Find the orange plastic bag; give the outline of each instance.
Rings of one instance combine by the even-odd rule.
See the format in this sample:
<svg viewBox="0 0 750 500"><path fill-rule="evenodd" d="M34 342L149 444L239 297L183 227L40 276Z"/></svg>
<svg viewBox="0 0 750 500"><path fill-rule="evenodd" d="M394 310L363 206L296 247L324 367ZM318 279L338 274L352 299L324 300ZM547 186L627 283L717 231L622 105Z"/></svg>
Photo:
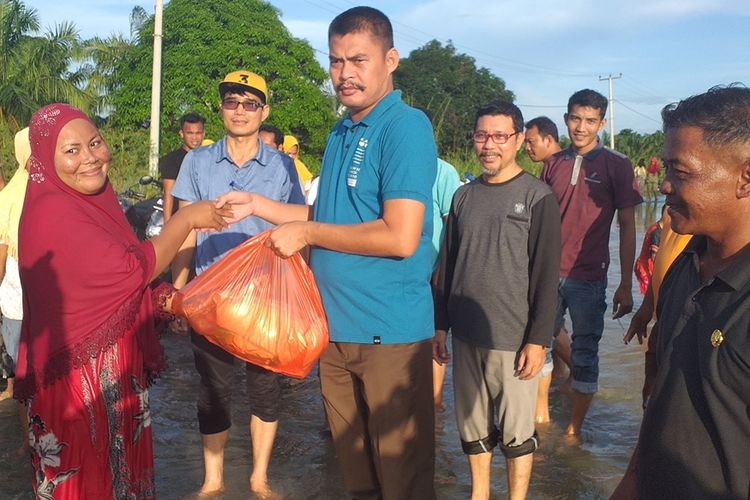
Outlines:
<svg viewBox="0 0 750 500"><path fill-rule="evenodd" d="M173 300L173 308L176 313L187 318L192 328L213 343L239 358L272 371L300 379L308 374L329 342L328 325L318 289L311 271L299 254L287 259L278 256L264 244L271 231L266 231L238 246L179 291Z"/></svg>

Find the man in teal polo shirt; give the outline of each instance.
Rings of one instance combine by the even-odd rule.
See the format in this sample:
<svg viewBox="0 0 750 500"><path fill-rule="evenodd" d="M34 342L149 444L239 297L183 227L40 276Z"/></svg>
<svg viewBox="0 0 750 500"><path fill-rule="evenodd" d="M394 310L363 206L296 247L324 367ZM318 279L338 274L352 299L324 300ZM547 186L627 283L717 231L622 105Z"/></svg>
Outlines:
<svg viewBox="0 0 750 500"><path fill-rule="evenodd" d="M355 7L335 17L329 28L330 76L342 103L350 113L336 124L328 139L321 172L319 193L314 207L309 210L277 203L256 194L230 193L219 198L219 205L233 204L234 221L251 214L281 225L270 236L275 249L281 255L291 255L311 245L311 263L327 311L332 341L320 360L321 390L346 488L354 498L434 499L434 408L432 400L431 339L433 335L433 309L430 289L432 217L431 189L436 175L437 156L430 123L424 114L406 105L393 87L392 74L398 66L399 54L394 48L391 23L383 13L370 7Z"/></svg>

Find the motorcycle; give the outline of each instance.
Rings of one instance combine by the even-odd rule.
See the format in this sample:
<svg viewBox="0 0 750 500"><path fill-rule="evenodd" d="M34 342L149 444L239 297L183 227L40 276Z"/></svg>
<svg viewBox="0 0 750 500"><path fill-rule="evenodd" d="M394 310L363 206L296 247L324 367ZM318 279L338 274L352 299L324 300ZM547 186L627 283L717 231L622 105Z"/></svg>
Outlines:
<svg viewBox="0 0 750 500"><path fill-rule="evenodd" d="M143 192L143 188L149 185L154 184L161 188L161 181L150 176L144 176L139 179L137 184L130 187L118 195L118 199L129 223L138 238L142 240L153 237L160 234L163 223L163 202L162 195L146 198Z"/></svg>

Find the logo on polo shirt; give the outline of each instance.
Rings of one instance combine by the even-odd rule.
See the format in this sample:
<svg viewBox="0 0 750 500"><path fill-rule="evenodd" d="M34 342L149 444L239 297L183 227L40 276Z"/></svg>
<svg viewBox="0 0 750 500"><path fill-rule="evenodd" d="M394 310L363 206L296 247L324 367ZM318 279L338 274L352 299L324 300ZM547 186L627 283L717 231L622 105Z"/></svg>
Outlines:
<svg viewBox="0 0 750 500"><path fill-rule="evenodd" d="M365 152L368 145L368 139L360 138L355 151L353 155L352 162L349 169L347 177L347 185L353 188L357 186L358 176L365 158Z"/></svg>
<svg viewBox="0 0 750 500"><path fill-rule="evenodd" d="M522 203L516 203L514 206L514 210L515 214L519 215L523 213L525 209L525 205Z"/></svg>

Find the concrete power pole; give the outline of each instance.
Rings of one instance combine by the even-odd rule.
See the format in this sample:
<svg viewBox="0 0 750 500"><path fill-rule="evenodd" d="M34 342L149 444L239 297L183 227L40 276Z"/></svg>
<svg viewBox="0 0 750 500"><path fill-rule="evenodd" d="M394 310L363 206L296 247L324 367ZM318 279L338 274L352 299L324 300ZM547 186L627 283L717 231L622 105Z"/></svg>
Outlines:
<svg viewBox="0 0 750 500"><path fill-rule="evenodd" d="M159 142L160 130L160 98L161 76L162 34L162 22L163 0L155 0L155 7L154 30L153 53L152 80L151 113L150 126L149 174L155 177L158 172Z"/></svg>
<svg viewBox="0 0 750 500"><path fill-rule="evenodd" d="M611 74L606 77L599 77L599 81L608 80L609 100L609 125L610 145L610 149L615 149L614 136L614 110L613 87L612 80L621 78L622 74L621 73L615 77Z"/></svg>

